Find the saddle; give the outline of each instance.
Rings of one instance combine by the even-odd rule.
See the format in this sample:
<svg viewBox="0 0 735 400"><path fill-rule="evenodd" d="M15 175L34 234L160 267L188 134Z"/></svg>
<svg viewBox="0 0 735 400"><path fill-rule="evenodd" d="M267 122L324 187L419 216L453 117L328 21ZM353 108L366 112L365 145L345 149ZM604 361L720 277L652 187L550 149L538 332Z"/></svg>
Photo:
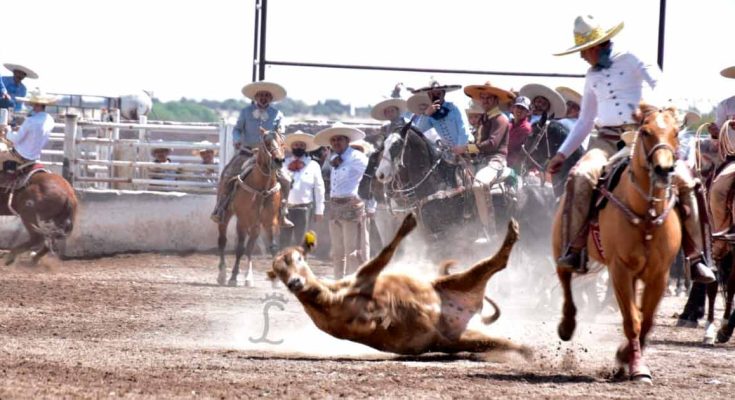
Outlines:
<svg viewBox="0 0 735 400"><path fill-rule="evenodd" d="M624 157L613 164L605 167L595 187L592 199L592 209L596 218L597 213L603 209L604 209L608 202L607 198L601 194L600 189L604 187L607 191L612 192L619 183L623 172L630 162L630 157Z"/></svg>
<svg viewBox="0 0 735 400"><path fill-rule="evenodd" d="M14 170L6 170L0 171L0 189L7 193L22 189L27 186L30 179L34 174L42 172L45 173L50 173L52 172L45 168L43 164L35 162L25 164Z"/></svg>

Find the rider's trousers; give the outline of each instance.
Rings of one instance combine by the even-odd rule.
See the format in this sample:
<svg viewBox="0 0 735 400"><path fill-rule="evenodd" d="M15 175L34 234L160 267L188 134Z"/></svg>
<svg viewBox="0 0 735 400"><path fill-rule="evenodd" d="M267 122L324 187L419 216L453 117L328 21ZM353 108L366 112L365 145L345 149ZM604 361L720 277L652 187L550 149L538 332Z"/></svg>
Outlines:
<svg viewBox="0 0 735 400"><path fill-rule="evenodd" d="M490 192L492 185L496 183L506 166L504 158L493 158L488 161L486 165L479 168L475 175L472 188L479 217L488 235L494 235L496 232L496 227L494 215L494 209Z"/></svg>
<svg viewBox="0 0 735 400"><path fill-rule="evenodd" d="M711 184L709 194L709 200L711 209L713 230L716 233L729 230L733 223L733 204L727 204L729 194L735 183L735 162L731 162L720 171ZM715 240L713 246L713 255L715 260L719 260L724 256L727 251L727 242L719 240Z"/></svg>

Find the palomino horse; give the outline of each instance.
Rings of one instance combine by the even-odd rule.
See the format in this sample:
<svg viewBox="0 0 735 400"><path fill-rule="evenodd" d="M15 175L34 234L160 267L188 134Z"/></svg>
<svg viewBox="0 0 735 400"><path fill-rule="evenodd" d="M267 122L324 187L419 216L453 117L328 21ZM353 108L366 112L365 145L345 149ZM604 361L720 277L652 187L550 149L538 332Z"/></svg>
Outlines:
<svg viewBox="0 0 735 400"><path fill-rule="evenodd" d="M12 178L5 176L4 189L0 189L0 215L9 216L19 216L29 235L29 240L12 248L5 258L6 265L12 264L17 256L26 251L35 250L36 254L32 258L32 263L37 264L40 259L50 251L56 252L57 241L66 238L72 231L75 220L78 202L74 190L68 182L60 176L32 166L33 170L18 172L18 177Z"/></svg>
<svg viewBox="0 0 735 400"><path fill-rule="evenodd" d="M630 379L651 382L650 372L643 361L642 352L646 338L653 325L655 312L667 285L669 269L681 244L681 225L677 213L672 211L675 201L675 188L673 182L678 129L674 109L661 110L642 104L636 115L641 125L634 139L629 164L625 169L618 185L610 192L602 190L609 204L599 212L599 225L603 255L595 247L592 231L588 236L588 251L592 259L607 265L623 319L624 332L628 342L617 351L617 362L628 364ZM558 328L558 334L562 340L570 340L576 326L576 308L572 299L571 272L557 267L557 274L561 282L564 297L563 316ZM558 258L562 251L562 223L563 200L556 214L552 233L554 257ZM592 149L583 158L579 165L585 162L598 163L605 160L604 152ZM636 284L640 279L645 285L640 308L636 302Z"/></svg>
<svg viewBox="0 0 735 400"><path fill-rule="evenodd" d="M226 275L225 250L227 239L226 234L229 221L232 216L237 216L237 231L236 260L228 283L231 287L236 285L240 261L244 253L248 259L248 269L245 282L248 286L252 285L252 252L262 226L265 230L270 252L273 257L278 249L275 239L279 237L279 207L281 200L280 184L276 175L284 160L284 142L280 134L276 132L262 132L262 140L255 154L254 164L244 176L241 174L234 178L235 189L234 196L218 228L219 233L218 244L220 256L218 283L224 286ZM247 246L243 246L246 236L248 240ZM252 163L252 158L245 164Z"/></svg>

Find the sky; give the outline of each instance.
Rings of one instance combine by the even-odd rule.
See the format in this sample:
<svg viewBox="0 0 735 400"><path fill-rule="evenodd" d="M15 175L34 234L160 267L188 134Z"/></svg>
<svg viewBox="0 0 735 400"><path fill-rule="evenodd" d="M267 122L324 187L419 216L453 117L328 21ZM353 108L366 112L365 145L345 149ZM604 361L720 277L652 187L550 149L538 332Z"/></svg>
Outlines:
<svg viewBox="0 0 735 400"><path fill-rule="evenodd" d="M576 15L591 14L606 28L622 20L626 26L613 40L617 51L630 51L651 63L656 63L659 0L556 0L497 1L493 0L268 0L266 60L495 71L583 74L588 66L577 53L557 58L551 54L573 46L573 22ZM35 0L31 11L26 1L4 4L4 32L15 32L0 46L0 61L26 65L41 75L37 81L25 80L26 85L55 93L119 96L146 89L162 100L243 98L239 90L252 79L255 0L164 1L160 0ZM734 93L735 80L720 77L719 70L735 64L735 58L727 51L729 18L735 14L735 0L667 0L664 77L681 105L693 104L703 109ZM373 105L389 95L397 81L414 88L427 85L433 75L440 83L469 85L489 82L499 87L518 89L525 83L542 83L549 86L566 85L581 91L583 79L413 73L269 66L264 78L284 85L290 97L310 103L326 99L337 99L358 106ZM467 99L458 91L449 98L466 104Z"/></svg>

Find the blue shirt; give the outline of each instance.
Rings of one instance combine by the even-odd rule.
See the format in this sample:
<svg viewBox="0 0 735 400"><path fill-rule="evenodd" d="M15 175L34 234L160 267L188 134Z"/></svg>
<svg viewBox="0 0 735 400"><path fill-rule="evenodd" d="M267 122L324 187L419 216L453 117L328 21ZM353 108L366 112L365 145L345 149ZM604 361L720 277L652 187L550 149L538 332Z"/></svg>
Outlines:
<svg viewBox="0 0 735 400"><path fill-rule="evenodd" d="M261 127L269 131L283 131L283 113L271 106L264 110L259 109L253 103L241 110L238 120L233 130L233 142L242 144L246 146L253 147L257 146L261 140L261 136L260 129Z"/></svg>
<svg viewBox="0 0 735 400"><path fill-rule="evenodd" d="M470 141L470 136L469 132L466 128L467 124L465 114L461 111L451 102L445 101L443 105L449 109L448 113L444 118L438 119L431 117L427 118L428 122L428 128L434 128L445 143L452 146L465 145Z"/></svg>
<svg viewBox="0 0 735 400"><path fill-rule="evenodd" d="M26 87L21 83L16 84L13 76L7 76L1 78L3 88L0 88L3 94L9 94L11 98L10 100L0 99L0 108L13 108L16 112L22 110L22 103L15 101L16 97L25 97L27 92L26 91Z"/></svg>

